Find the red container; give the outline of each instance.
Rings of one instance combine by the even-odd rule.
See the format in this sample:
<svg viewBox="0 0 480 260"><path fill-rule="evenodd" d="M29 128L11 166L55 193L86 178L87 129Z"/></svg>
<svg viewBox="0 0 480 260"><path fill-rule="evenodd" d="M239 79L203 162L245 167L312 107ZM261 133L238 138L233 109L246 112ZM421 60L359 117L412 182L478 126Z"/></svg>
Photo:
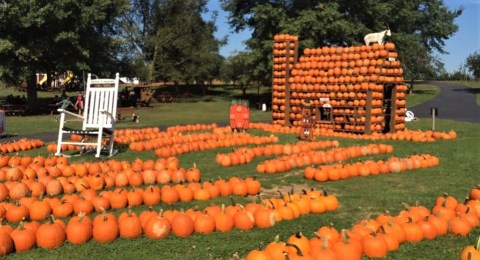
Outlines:
<svg viewBox="0 0 480 260"><path fill-rule="evenodd" d="M230 107L230 125L233 131L234 130L247 130L249 125L250 113L249 109L248 104L247 102L241 102L232 101L232 105Z"/></svg>

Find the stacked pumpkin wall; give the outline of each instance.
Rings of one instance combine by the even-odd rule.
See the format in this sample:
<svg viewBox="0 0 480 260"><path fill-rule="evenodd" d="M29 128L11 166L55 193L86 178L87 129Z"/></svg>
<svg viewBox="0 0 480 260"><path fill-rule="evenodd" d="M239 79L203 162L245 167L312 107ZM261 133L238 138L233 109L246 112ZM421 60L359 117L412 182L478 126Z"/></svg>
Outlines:
<svg viewBox="0 0 480 260"><path fill-rule="evenodd" d="M338 47L306 48L303 55L296 61L298 41L296 36L283 35L274 37L274 62L272 96L273 123L278 124L300 126L301 120L302 103L308 98L315 108L315 127L321 130L332 129L336 131L358 133L380 133L400 131L405 129L405 99L407 87L404 82L402 69L393 42L382 45Z"/></svg>
<svg viewBox="0 0 480 260"><path fill-rule="evenodd" d="M273 84L272 89L272 114L274 123L284 125L289 124L290 120L288 117L290 112L290 85L289 80L294 66L298 61L298 38L299 37L285 34L281 34L274 37L274 49L273 53L274 57L273 64L273 75L272 80Z"/></svg>

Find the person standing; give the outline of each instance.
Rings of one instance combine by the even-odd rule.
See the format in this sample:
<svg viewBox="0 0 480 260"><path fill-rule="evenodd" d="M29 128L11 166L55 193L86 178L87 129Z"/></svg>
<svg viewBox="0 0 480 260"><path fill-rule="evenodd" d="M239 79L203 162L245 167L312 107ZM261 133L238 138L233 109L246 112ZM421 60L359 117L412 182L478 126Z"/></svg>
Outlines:
<svg viewBox="0 0 480 260"><path fill-rule="evenodd" d="M79 93L76 99L76 103L74 105L77 110L78 108L78 114L81 114L83 112L84 104L84 94L83 92L79 92Z"/></svg>

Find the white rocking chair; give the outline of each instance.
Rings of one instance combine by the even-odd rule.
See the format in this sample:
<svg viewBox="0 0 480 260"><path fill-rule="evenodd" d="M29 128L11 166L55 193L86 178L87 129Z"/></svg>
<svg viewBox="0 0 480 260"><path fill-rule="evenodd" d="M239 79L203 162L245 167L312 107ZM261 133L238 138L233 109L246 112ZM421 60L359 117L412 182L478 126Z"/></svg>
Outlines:
<svg viewBox="0 0 480 260"><path fill-rule="evenodd" d="M114 134L117 104L119 81L119 73L117 73L115 79L91 79L91 75L89 72L88 76L86 89L83 115L79 115L68 111L64 109L58 109L60 116L60 121L58 138L56 156L62 156L62 144L80 146L82 153L89 146L96 147L96 153L95 157L99 157L102 149L102 141L104 137L109 137L107 149L109 157L115 154L113 149L114 139ZM66 114L83 120L83 125L81 130L69 128L65 126L65 120ZM77 134L83 137L81 141L71 141L62 139L64 134ZM97 136L96 142L87 142L85 139L86 136Z"/></svg>

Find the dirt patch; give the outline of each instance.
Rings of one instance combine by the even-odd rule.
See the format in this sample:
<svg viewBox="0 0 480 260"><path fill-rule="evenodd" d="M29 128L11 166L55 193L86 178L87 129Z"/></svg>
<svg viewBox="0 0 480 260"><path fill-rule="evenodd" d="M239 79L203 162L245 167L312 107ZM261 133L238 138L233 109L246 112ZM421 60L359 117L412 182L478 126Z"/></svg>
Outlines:
<svg viewBox="0 0 480 260"><path fill-rule="evenodd" d="M284 195L293 190L293 192L298 193L299 193L303 190L309 190L310 188L311 187L306 184L289 184L291 185L286 185L278 186L274 188L270 189L262 189L262 196L269 197L279 196L279 191Z"/></svg>

